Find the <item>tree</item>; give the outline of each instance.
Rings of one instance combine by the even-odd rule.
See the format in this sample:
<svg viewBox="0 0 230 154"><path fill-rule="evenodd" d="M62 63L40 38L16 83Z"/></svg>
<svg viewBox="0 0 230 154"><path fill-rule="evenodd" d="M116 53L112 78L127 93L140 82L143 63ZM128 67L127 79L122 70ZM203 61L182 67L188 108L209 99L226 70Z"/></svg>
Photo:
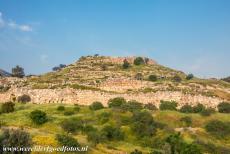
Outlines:
<svg viewBox="0 0 230 154"><path fill-rule="evenodd" d="M174 101L165 101L161 100L160 103L160 108L159 106L160 110L177 110L176 107L177 107L177 103Z"/></svg>
<svg viewBox="0 0 230 154"><path fill-rule="evenodd" d="M91 110L99 110L104 108L103 104L100 102L96 102L98 101L94 102L89 106L90 111Z"/></svg>
<svg viewBox="0 0 230 154"><path fill-rule="evenodd" d="M23 95L18 97L17 100L18 102L22 103L26 103L31 101L31 99L29 95L23 94Z"/></svg>
<svg viewBox="0 0 230 154"><path fill-rule="evenodd" d="M217 108L218 106L218 111L221 113L230 113L230 103L228 102L223 102L219 104L218 104Z"/></svg>
<svg viewBox="0 0 230 154"><path fill-rule="evenodd" d="M194 75L193 74L189 74L186 76L186 80L190 80L194 78Z"/></svg>
<svg viewBox="0 0 230 154"><path fill-rule="evenodd" d="M9 113L14 111L14 106L16 105L12 102L5 102L7 103L3 103L1 108L1 112L4 113Z"/></svg>
<svg viewBox="0 0 230 154"><path fill-rule="evenodd" d="M46 113L40 110L35 110L31 112L30 115L31 120L36 124L39 125L43 124L48 121Z"/></svg>
<svg viewBox="0 0 230 154"><path fill-rule="evenodd" d="M151 75L148 77L149 81L157 81L157 76L155 75Z"/></svg>
<svg viewBox="0 0 230 154"><path fill-rule="evenodd" d="M61 69L66 67L66 65L64 64L59 64L59 65L52 68L53 71L57 71L61 70Z"/></svg>
<svg viewBox="0 0 230 154"><path fill-rule="evenodd" d="M216 109L211 108L207 108L203 110L199 113L203 116L209 116L216 111L214 110Z"/></svg>
<svg viewBox="0 0 230 154"><path fill-rule="evenodd" d="M6 147L31 147L32 145L32 140L29 133L25 131L22 129L3 129L3 130L2 134L1 139L2 137L0 145L4 145ZM27 154L31 152L30 151L26 152L24 151L23 153ZM9 152L11 153L10 150Z"/></svg>
<svg viewBox="0 0 230 154"><path fill-rule="evenodd" d="M58 106L57 109L59 111L64 111L65 109L65 107L63 106Z"/></svg>
<svg viewBox="0 0 230 154"><path fill-rule="evenodd" d="M134 64L136 65L140 65L145 64L145 62L143 58L142 57L138 57L134 59Z"/></svg>
<svg viewBox="0 0 230 154"><path fill-rule="evenodd" d="M122 97L115 97L117 98L110 99L108 103L109 108L121 108L122 105L126 103L126 100Z"/></svg>
<svg viewBox="0 0 230 154"><path fill-rule="evenodd" d="M191 105L185 104L187 105L183 105L180 109L179 111L183 113L193 113L193 107Z"/></svg>
<svg viewBox="0 0 230 154"><path fill-rule="evenodd" d="M12 68L12 75L13 77L17 77L21 78L25 76L24 69L18 65L14 68Z"/></svg>
<svg viewBox="0 0 230 154"><path fill-rule="evenodd" d="M129 61L128 63L127 59L124 59L122 67L125 69L129 68L130 66Z"/></svg>

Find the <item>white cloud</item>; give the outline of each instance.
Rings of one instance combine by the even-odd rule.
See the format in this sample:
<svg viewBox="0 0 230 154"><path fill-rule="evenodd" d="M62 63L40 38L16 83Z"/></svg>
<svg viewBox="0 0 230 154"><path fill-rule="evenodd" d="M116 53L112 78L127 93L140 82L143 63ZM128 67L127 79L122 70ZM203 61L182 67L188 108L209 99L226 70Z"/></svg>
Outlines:
<svg viewBox="0 0 230 154"><path fill-rule="evenodd" d="M7 26L7 27L18 30L26 32L30 32L33 31L32 27L30 25L20 24L17 23L13 21L8 21L4 20L2 16L3 16L1 11L0 13L0 29L1 27L5 27L6 24Z"/></svg>

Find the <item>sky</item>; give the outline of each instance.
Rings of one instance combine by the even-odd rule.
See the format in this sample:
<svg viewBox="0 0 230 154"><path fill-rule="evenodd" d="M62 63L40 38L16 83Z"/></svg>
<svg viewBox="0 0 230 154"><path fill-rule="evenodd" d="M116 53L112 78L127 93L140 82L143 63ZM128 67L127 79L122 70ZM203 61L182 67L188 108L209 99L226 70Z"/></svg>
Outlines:
<svg viewBox="0 0 230 154"><path fill-rule="evenodd" d="M219 78L230 76L230 69L229 65L230 53L230 0L115 0L40 0L36 1L26 0L0 0L0 68L10 72L12 67L19 65L24 68L26 74L40 74L48 72L55 66L59 64L70 64L74 62L81 56L98 54L112 56L144 56L149 57L155 60L160 64L189 73L202 78L207 78L214 77Z"/></svg>

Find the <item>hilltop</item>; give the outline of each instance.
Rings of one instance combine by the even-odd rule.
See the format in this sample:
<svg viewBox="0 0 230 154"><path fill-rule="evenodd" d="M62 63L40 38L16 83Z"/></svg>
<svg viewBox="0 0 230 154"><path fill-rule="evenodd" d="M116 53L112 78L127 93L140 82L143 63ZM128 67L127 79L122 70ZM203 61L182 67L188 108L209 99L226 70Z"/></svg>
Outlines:
<svg viewBox="0 0 230 154"><path fill-rule="evenodd" d="M161 99L162 100L174 100L178 102L180 106L187 103L193 105L200 103L212 107L216 107L221 101L230 101L230 84L222 80L212 79L201 79L194 77L190 79L187 79L187 74L181 71L176 70L160 65L154 60L142 56L143 64L139 65L134 64L135 57L117 57L95 56L83 56L74 63L67 66L57 71L51 72L37 76L32 76L21 79L17 78L4 78L0 81L4 86L9 88L0 94L0 102L2 102L27 93L31 98L32 102L37 103L76 103L85 105L90 104L94 101L101 101L105 106L108 100L114 97L123 97L129 100L135 99L143 103L152 103L158 106ZM130 65L128 68L123 68L123 63L125 59ZM149 78L151 75L155 77L153 81Z"/></svg>

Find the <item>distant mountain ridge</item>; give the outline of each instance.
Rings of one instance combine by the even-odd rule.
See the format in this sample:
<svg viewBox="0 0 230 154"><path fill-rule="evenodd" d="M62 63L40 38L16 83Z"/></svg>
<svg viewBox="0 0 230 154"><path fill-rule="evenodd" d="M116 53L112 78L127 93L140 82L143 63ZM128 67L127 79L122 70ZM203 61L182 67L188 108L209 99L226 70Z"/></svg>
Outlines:
<svg viewBox="0 0 230 154"><path fill-rule="evenodd" d="M0 69L0 76L5 77L10 77L12 75L6 71L2 69Z"/></svg>

